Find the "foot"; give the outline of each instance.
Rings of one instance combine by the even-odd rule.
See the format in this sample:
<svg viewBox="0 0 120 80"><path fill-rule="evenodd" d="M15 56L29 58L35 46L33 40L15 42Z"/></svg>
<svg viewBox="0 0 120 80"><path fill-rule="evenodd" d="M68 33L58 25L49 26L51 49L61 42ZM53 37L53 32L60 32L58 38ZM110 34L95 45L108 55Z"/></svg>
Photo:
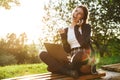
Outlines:
<svg viewBox="0 0 120 80"><path fill-rule="evenodd" d="M71 70L69 75L74 78L78 78L79 76L78 72L74 70Z"/></svg>
<svg viewBox="0 0 120 80"><path fill-rule="evenodd" d="M77 71L73 70L68 70L63 73L64 74L70 76L74 78L78 78L79 76Z"/></svg>
<svg viewBox="0 0 120 80"><path fill-rule="evenodd" d="M96 65L93 65L91 68L91 73L94 74L98 74L97 70L96 69Z"/></svg>

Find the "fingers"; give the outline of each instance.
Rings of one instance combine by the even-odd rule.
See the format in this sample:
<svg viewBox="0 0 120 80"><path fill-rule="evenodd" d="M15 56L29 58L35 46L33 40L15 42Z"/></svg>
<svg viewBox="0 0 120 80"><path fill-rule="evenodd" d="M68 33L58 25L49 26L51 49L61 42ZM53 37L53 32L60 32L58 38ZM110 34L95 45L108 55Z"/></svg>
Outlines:
<svg viewBox="0 0 120 80"><path fill-rule="evenodd" d="M61 34L62 34L66 31L65 30L61 28L57 31Z"/></svg>

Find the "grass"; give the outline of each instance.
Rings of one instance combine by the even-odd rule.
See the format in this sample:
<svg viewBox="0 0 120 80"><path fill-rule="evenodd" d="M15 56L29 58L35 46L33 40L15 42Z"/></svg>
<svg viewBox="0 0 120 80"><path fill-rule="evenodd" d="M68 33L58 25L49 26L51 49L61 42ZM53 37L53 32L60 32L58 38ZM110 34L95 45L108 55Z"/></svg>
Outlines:
<svg viewBox="0 0 120 80"><path fill-rule="evenodd" d="M44 73L47 72L46 67L48 67L44 64L43 63L39 64L28 64L18 65L14 65L2 67L0 67L0 79L9 78L14 77L27 75L34 74Z"/></svg>
<svg viewBox="0 0 120 80"><path fill-rule="evenodd" d="M0 67L0 79L9 78L14 77L27 75L34 74L46 73L47 72L46 68L47 66L43 63L39 63L41 64L28 64L18 65L14 65L8 66ZM120 56L116 55L118 56L106 57L100 58L100 60L98 64L97 65L98 69L99 68L103 65L112 64L116 63L120 63Z"/></svg>
<svg viewBox="0 0 120 80"><path fill-rule="evenodd" d="M115 63L120 63L120 55L113 55L115 56L111 56L107 57L109 56L103 57L100 58L100 61L97 65L99 69L102 65L114 64Z"/></svg>

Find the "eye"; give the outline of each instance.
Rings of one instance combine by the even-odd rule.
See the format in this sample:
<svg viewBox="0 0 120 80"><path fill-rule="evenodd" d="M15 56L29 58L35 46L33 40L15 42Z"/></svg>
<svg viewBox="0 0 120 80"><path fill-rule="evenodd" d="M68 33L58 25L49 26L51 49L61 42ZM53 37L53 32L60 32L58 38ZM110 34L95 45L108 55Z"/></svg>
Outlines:
<svg viewBox="0 0 120 80"><path fill-rule="evenodd" d="M78 12L78 10L75 10L75 12Z"/></svg>

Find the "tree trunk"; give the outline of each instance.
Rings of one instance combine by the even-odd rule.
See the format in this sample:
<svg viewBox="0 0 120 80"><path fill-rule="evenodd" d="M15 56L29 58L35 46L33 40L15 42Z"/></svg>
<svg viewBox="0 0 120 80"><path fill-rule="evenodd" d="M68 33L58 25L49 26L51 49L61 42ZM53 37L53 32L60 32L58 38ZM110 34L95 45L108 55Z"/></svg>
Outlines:
<svg viewBox="0 0 120 80"><path fill-rule="evenodd" d="M100 44L96 41L94 41L94 43L96 46L96 47L100 54L100 57L103 57L104 55L104 50L102 49Z"/></svg>

